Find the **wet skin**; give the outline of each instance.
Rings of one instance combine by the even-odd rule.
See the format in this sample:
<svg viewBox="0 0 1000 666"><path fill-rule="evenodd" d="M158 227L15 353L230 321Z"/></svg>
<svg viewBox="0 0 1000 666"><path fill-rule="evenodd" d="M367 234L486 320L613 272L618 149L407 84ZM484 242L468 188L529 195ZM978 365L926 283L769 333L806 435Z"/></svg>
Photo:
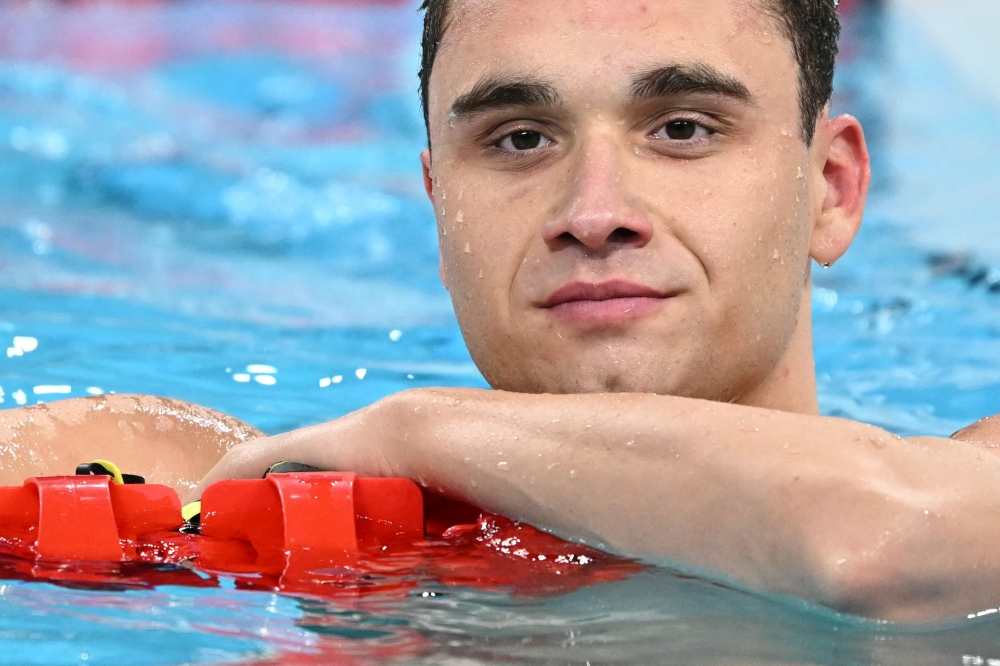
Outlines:
<svg viewBox="0 0 1000 666"><path fill-rule="evenodd" d="M816 412L808 307L810 255L831 263L845 251L857 228L867 173L827 178L825 144L834 139L856 154L846 170L867 170L861 131L852 119L841 119L843 136L821 136L813 152L802 141L797 91L798 67L773 21L744 2L684 0L669 2L506 2L480 0L457 3L433 70L429 109L431 150L423 156L428 187L437 212L444 279L473 357L493 388L532 392L653 392ZM575 285L595 288L572 302L548 308L554 293ZM827 204L837 196L852 198L846 211Z"/></svg>
<svg viewBox="0 0 1000 666"><path fill-rule="evenodd" d="M423 155L425 180L438 216L443 277L474 360L496 390L426 389L397 394L339 420L232 448L191 495L220 478L259 476L271 462L292 459L324 468L407 477L463 500L628 554L684 562L768 590L799 596L846 611L884 618L915 620L985 609L1000 592L1000 569L990 544L1000 531L994 507L1000 506L1000 426L987 420L953 438L899 438L872 425L818 416L812 353L809 262L832 263L846 252L861 222L869 179L868 153L856 119L822 117L804 134L800 125L797 71L790 44L755 3L738 0L457 0L430 80L430 151Z"/></svg>
<svg viewBox="0 0 1000 666"><path fill-rule="evenodd" d="M217 411L180 401L144 396L109 396L67 400L0 412L0 485L18 485L27 477L73 474L78 464L99 459L109 459L126 472L140 474L150 482L168 485L185 494L234 446L262 436L259 430Z"/></svg>

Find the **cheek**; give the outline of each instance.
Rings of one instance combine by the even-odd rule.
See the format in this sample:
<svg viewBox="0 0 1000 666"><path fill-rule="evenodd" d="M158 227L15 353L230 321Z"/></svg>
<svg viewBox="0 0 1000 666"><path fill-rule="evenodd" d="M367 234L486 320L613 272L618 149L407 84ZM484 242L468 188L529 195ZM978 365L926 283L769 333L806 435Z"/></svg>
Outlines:
<svg viewBox="0 0 1000 666"><path fill-rule="evenodd" d="M477 218L468 211L477 209L474 199L470 200L466 193L470 190L468 182L444 174L437 177L434 182L434 201L440 252L445 279L450 290L462 289L467 282L468 263L474 248L469 244L476 238L468 233L471 219Z"/></svg>
<svg viewBox="0 0 1000 666"><path fill-rule="evenodd" d="M503 207L467 193L477 191L467 187L464 192L460 189L450 192L446 201L439 200L437 207L438 228L442 262L446 280L458 307L467 308L476 304L496 308L496 298L505 296L504 286L510 284L511 249L516 247L509 236L510 222Z"/></svg>
<svg viewBox="0 0 1000 666"><path fill-rule="evenodd" d="M771 285L775 276L798 270L807 260L808 235L805 217L807 204L802 191L804 181L798 178L798 166L785 160L756 157L749 151L722 173L718 169L701 182L693 197L695 203L687 207L690 222L686 225L691 249L705 266L710 282L720 286L729 281L745 287Z"/></svg>
<svg viewBox="0 0 1000 666"><path fill-rule="evenodd" d="M504 187L503 177L487 174L479 175L467 169L461 178L443 176L439 182L448 184L437 186L436 209L443 266L450 286L471 297L491 299L494 308L496 298L508 298L509 290L527 249L538 232L537 220L544 216L544 186L519 184L514 187Z"/></svg>
<svg viewBox="0 0 1000 666"><path fill-rule="evenodd" d="M763 358L766 354L764 350L771 349L778 353L783 350L797 323L802 291L805 287L808 273L808 217L801 195L797 195L797 182L793 171L790 181L787 174L779 177L780 187L776 186L769 171L757 190L745 191L738 214L744 214L733 227L731 256L720 258L719 278L712 287L718 300L716 304L723 330L729 335L736 331L745 338L741 344L754 343Z"/></svg>

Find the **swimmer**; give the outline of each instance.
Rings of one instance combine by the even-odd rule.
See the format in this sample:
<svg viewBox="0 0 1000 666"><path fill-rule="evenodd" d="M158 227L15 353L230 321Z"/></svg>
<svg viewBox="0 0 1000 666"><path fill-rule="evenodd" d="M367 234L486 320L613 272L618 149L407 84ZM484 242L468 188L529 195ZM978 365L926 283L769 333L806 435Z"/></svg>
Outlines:
<svg viewBox="0 0 1000 666"><path fill-rule="evenodd" d="M273 461L292 460L328 469L413 478L431 489L617 552L712 571L762 590L802 597L850 613L902 621L943 617L995 606L1000 596L1000 453L1000 419L987 419L950 438L900 438L873 425L819 416L811 323L811 264L832 265L849 249L861 223L871 173L863 129L853 116L829 116L838 26L834 0L427 0L421 87L430 146L422 156L426 188L437 214L442 274L472 357L494 390L422 389L395 394L340 420L268 438L220 415L173 416L173 429L158 430L157 402L122 398L153 406L124 413L62 403L4 414L34 429L13 429L22 449L42 440L33 468L49 472L65 431L102 446L71 451L74 458L116 458L132 471L184 482L222 457L191 494L224 477L258 477Z"/></svg>

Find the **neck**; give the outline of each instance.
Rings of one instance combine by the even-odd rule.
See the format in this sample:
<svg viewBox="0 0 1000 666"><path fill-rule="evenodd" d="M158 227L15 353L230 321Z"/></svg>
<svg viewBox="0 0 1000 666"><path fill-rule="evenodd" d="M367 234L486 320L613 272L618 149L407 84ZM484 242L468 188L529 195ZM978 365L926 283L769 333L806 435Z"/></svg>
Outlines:
<svg viewBox="0 0 1000 666"><path fill-rule="evenodd" d="M819 414L819 409L815 370L812 330L811 280L803 292L796 327L785 353L770 375L753 390L738 400L740 404L784 411L808 414Z"/></svg>

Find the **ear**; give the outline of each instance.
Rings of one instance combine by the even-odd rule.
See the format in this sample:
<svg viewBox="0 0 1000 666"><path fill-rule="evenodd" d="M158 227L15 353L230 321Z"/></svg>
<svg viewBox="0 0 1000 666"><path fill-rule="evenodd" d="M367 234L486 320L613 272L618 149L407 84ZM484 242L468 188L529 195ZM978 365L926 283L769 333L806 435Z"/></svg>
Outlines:
<svg viewBox="0 0 1000 666"><path fill-rule="evenodd" d="M433 179L431 172L431 155L429 149L425 149L420 156L422 167L425 190L433 206L435 202ZM444 266L443 255L439 250L439 276L443 285L450 291Z"/></svg>
<svg viewBox="0 0 1000 666"><path fill-rule="evenodd" d="M862 221L871 176L870 158L861 124L855 117L846 115L828 120L822 120L818 123L814 146L816 162L821 171L825 193L819 213L814 224L810 246L810 256L821 264L832 264L844 255L858 232Z"/></svg>
<svg viewBox="0 0 1000 666"><path fill-rule="evenodd" d="M433 180L431 170L431 155L429 149L426 149L420 153L420 159L422 164L422 168L425 190L432 204L434 204Z"/></svg>

